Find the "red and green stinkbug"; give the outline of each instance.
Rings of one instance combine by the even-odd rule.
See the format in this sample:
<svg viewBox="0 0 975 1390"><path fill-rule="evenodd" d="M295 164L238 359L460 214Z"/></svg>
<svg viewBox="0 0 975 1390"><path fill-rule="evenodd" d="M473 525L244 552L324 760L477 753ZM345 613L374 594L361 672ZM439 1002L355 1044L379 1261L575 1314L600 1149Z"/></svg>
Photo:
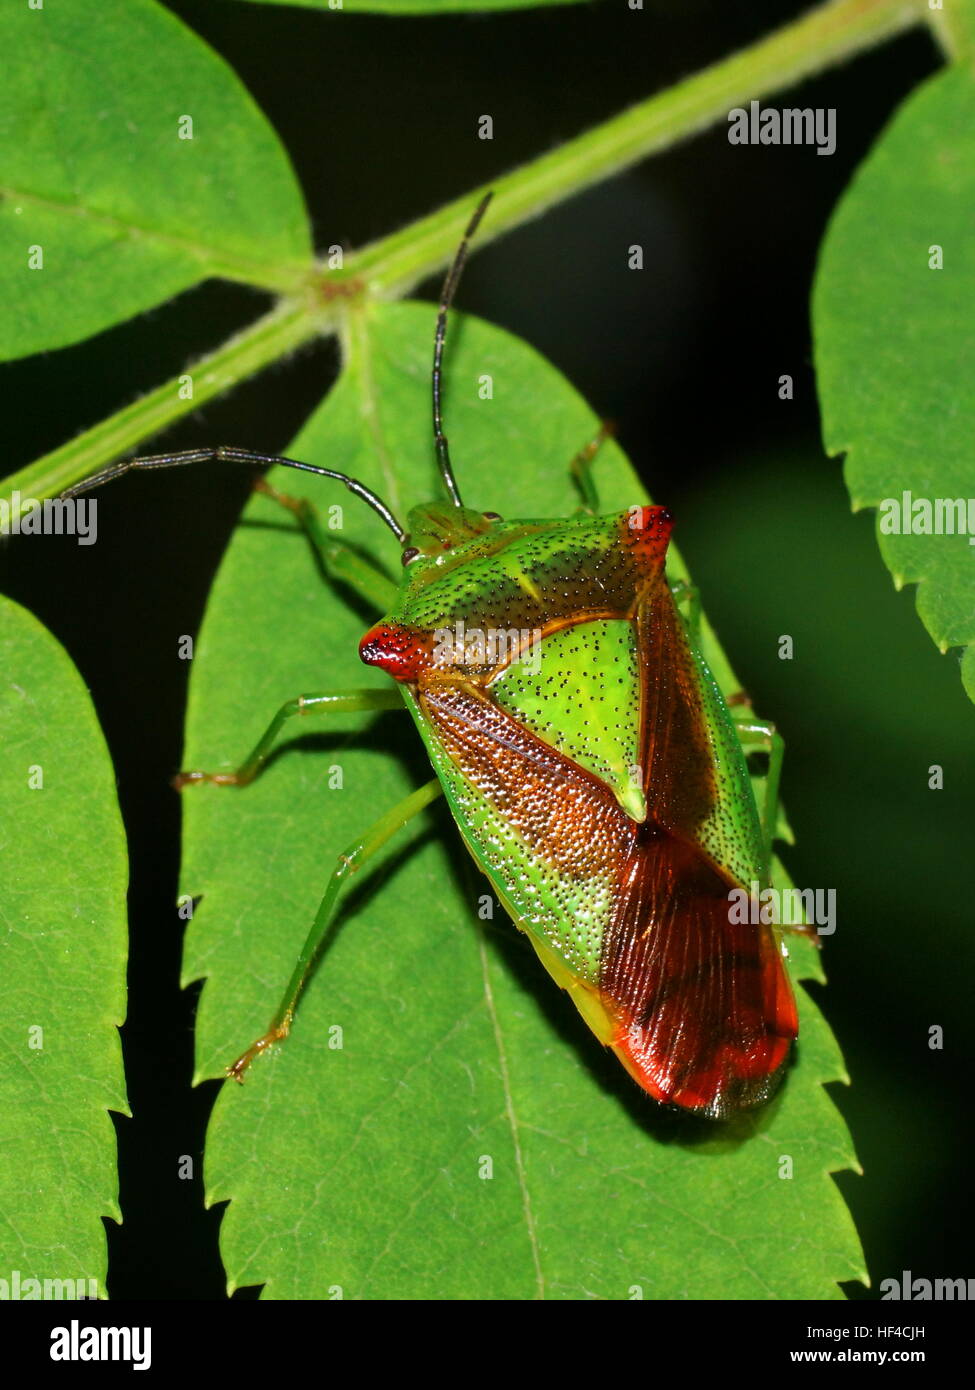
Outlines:
<svg viewBox="0 0 975 1390"><path fill-rule="evenodd" d="M282 706L248 758L232 773L183 772L178 782L247 786L261 770L282 730L295 716L341 711L410 709L437 776L393 807L341 854L271 1027L228 1070L239 1080L258 1053L288 1036L300 996L333 918L342 884L403 826L442 793L472 857L557 984L567 990L589 1027L654 1099L718 1119L763 1102L776 1089L798 1030L796 1010L774 927L731 913L728 894L769 882L782 746L774 731L725 701L701 651L697 594L689 585L668 580L665 563L673 519L663 506L639 506L601 517L592 466L597 438L571 464L584 503L572 518L514 520L463 506L442 427L441 382L447 312L486 199L474 215L445 282L437 318L433 373L434 443L446 500L414 507L404 527L379 495L348 475L323 467L227 447L122 461L71 490L77 492L135 468L170 467L213 458L253 465L276 463L339 480L376 511L402 547L403 572L395 603L361 640L360 658L393 678L388 687L303 695ZM376 572L324 534L313 506L257 484L298 516L329 573L376 607ZM770 750L763 815L759 813L743 749L750 744Z"/></svg>

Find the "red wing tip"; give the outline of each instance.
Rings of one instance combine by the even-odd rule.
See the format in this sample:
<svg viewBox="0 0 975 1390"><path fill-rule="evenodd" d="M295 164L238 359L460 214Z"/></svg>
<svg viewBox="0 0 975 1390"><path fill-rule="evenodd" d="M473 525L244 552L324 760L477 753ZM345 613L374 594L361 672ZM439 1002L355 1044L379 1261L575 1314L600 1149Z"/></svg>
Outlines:
<svg viewBox="0 0 975 1390"><path fill-rule="evenodd" d="M723 1060L719 1053L713 1061L682 1077L674 1074L679 1070L671 1058L658 1063L635 1043L629 1031L624 1031L611 1046L637 1084L655 1100L685 1112L716 1120L726 1120L738 1113L761 1106L768 1101L780 1085L791 1051L792 1037L771 1037L749 1050L725 1046Z"/></svg>

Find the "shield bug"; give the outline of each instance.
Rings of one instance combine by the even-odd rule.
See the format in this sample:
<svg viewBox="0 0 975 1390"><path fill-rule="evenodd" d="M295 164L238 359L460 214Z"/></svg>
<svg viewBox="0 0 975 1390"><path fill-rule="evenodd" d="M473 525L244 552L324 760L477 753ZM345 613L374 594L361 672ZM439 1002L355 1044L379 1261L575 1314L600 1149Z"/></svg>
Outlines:
<svg viewBox="0 0 975 1390"><path fill-rule="evenodd" d="M593 467L599 436L571 462L583 503L575 517L559 519L510 519L464 506L443 429L442 372L447 318L470 243L490 200L485 197L472 218L443 285L436 323L432 379L434 446L445 497L413 508L404 526L377 493L338 470L234 448L202 449L120 461L70 491L69 496L135 468L166 468L214 458L250 465L280 464L340 481L375 511L401 545L403 569L395 603L361 638L360 659L391 677L387 688L299 696L281 707L248 758L232 773L183 772L176 782L245 786L257 776L290 719L314 713L409 708L437 775L383 815L341 855L270 1027L227 1070L239 1081L258 1054L286 1037L346 879L416 814L442 794L472 857L557 984L568 992L590 1028L653 1099L716 1119L764 1103L776 1089L798 1030L796 1009L775 930L752 912L744 922L729 904L748 885L769 885L782 745L773 728L752 721L746 704L726 703L700 649L697 592L665 573L672 518L665 506L639 506L601 517ZM260 479L257 486L297 514L330 574L375 603L368 566L324 536L312 504L280 494ZM748 744L768 749L765 807L760 815L745 757Z"/></svg>

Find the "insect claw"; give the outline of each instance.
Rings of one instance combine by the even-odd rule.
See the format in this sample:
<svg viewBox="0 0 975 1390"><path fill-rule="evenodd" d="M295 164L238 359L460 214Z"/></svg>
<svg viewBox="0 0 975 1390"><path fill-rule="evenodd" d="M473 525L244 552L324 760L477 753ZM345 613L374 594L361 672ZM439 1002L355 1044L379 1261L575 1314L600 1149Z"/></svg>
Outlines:
<svg viewBox="0 0 975 1390"><path fill-rule="evenodd" d="M170 784L174 790L180 791L186 786L194 783L203 780L203 774L196 772L188 771L190 772L181 772L173 776L170 780Z"/></svg>
<svg viewBox="0 0 975 1390"><path fill-rule="evenodd" d="M253 1060L276 1042L282 1041L288 1036L290 1029L290 1016L285 1021L271 1028L268 1032L258 1039L231 1065L226 1068L226 1075L243 1085L245 1073Z"/></svg>
<svg viewBox="0 0 975 1390"><path fill-rule="evenodd" d="M273 1035L265 1035L253 1044L230 1066L226 1070L227 1076L232 1078L240 1084L244 1083L244 1074L254 1059L274 1041Z"/></svg>
<svg viewBox="0 0 975 1390"><path fill-rule="evenodd" d="M207 782L219 785L236 785L240 782L237 773L209 773L202 771L194 770L177 773L171 780L170 785L179 792L187 786Z"/></svg>
<svg viewBox="0 0 975 1390"><path fill-rule="evenodd" d="M265 478L259 476L254 482L252 486L253 491L267 496L297 515L307 506L305 499L296 498L277 489L267 482Z"/></svg>
<svg viewBox="0 0 975 1390"><path fill-rule="evenodd" d="M804 937L808 940L818 949L822 949L822 938L815 925L811 923L799 923L793 924L785 923L782 928L783 932Z"/></svg>

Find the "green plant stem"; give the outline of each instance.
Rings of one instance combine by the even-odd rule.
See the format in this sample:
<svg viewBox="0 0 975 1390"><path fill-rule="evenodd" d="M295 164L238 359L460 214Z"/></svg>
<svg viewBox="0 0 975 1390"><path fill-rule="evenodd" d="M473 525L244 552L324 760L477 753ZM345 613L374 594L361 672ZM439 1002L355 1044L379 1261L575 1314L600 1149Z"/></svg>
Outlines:
<svg viewBox="0 0 975 1390"><path fill-rule="evenodd" d="M177 419L296 348L316 332L305 304L283 299L273 310L179 377L170 380L6 480L7 491L20 490L22 504L30 497L41 499L55 495L163 429ZM192 397L184 400L185 391L187 374L192 380Z"/></svg>
<svg viewBox="0 0 975 1390"><path fill-rule="evenodd" d="M477 236L478 247L576 194L651 155L672 146L726 117L729 109L791 85L910 27L928 13L924 0L833 0L754 45L713 65L524 166L358 252L354 259L355 274L366 277L371 290L382 298L400 298L421 280L447 263L480 196L492 188L495 196Z"/></svg>
<svg viewBox="0 0 975 1390"><path fill-rule="evenodd" d="M667 89L491 184L495 196L478 237L478 247L573 195L722 119L730 108L788 86L875 45L932 15L924 0L832 0L744 50ZM7 479L7 492L19 491L23 501L54 496L313 337L336 330L351 301L364 295L390 300L400 298L448 262L482 190L472 192L395 233L347 257L343 271L314 270L305 295L290 298L191 368L194 396L187 400L177 377Z"/></svg>

